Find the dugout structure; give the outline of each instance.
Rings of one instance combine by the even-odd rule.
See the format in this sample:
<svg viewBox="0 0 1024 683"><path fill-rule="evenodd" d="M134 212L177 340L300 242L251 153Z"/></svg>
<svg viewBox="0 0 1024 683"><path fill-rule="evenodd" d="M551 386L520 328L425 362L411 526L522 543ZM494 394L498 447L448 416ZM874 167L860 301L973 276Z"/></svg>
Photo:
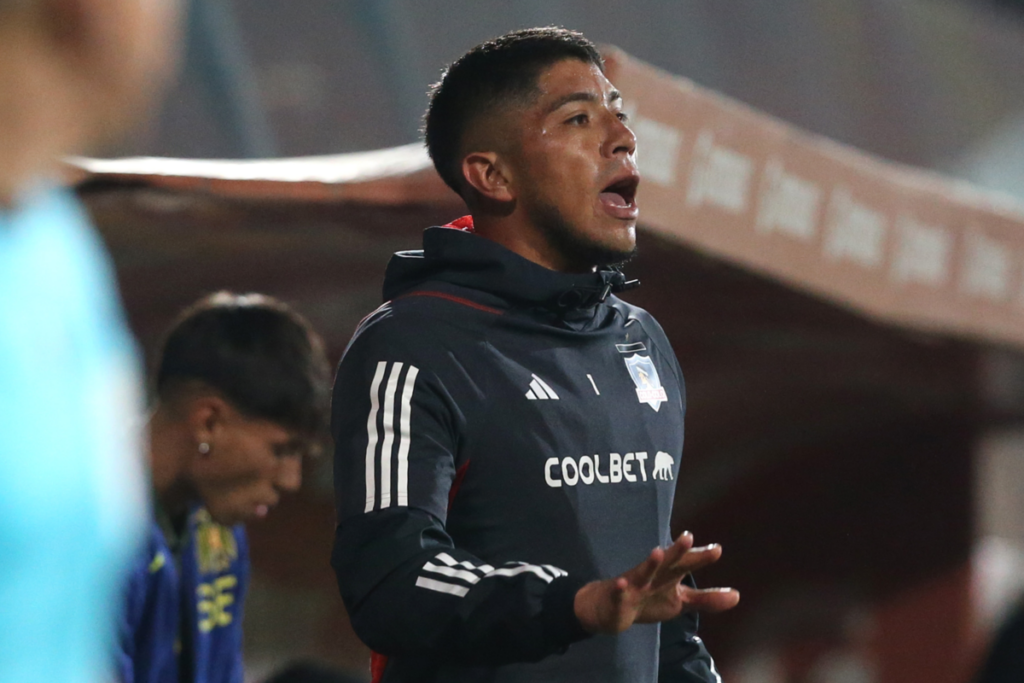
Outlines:
<svg viewBox="0 0 1024 683"><path fill-rule="evenodd" d="M1017 427L1024 417L1024 214L1013 202L919 170L893 165L807 133L609 49L609 76L622 91L638 140L642 181L640 255L626 270L644 284L625 298L647 308L663 323L688 379L689 413L675 525L726 545L724 561L698 578L701 583L735 585L745 596L736 612L704 620L703 634L729 681L959 682L968 680L987 631L1011 595L1024 536L1024 477ZM420 230L463 214L462 202L438 179L420 145L352 155L244 162L159 159L75 160L75 181L113 253L132 325L148 350L177 310L200 295L221 288L262 291L294 303L312 320L337 358L360 317L377 306L384 266L392 251L418 247ZM359 666L366 654L349 630L327 563L332 534L329 463L311 463L304 491L251 530L256 574L247 620L250 659L316 654Z"/></svg>

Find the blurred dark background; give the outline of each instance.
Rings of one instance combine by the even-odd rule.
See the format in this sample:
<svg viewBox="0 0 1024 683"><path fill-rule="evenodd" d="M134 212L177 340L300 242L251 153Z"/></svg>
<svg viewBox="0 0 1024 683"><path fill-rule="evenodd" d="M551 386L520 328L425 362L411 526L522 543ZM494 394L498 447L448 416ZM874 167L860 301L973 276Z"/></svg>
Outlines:
<svg viewBox="0 0 1024 683"><path fill-rule="evenodd" d="M480 41L523 26L557 24L581 30L596 41L616 45L632 55L810 130L893 160L937 169L1015 193L1024 185L1024 25L1024 0L748 0L739 4L705 0L522 0L510 2L467 0L302 0L288 3L193 0L187 30L187 53L181 76L152 125L115 153L187 157L262 157L330 154L399 145L416 140L427 87L444 65Z"/></svg>

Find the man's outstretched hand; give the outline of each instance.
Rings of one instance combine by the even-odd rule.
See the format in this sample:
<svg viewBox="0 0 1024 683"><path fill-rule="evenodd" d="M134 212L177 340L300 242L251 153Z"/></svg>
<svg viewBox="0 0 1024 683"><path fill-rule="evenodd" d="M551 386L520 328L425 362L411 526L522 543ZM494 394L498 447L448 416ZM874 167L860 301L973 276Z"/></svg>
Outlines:
<svg viewBox="0 0 1024 683"><path fill-rule="evenodd" d="M616 578L588 583L576 593L574 605L576 615L584 629L593 633L621 633L636 623L651 623L669 620L685 611L720 612L734 607L739 601L739 592L730 588L695 589L681 582L685 575L715 562L721 557L722 549L717 543L695 549L693 535L684 531L668 549L655 548L645 561Z"/></svg>

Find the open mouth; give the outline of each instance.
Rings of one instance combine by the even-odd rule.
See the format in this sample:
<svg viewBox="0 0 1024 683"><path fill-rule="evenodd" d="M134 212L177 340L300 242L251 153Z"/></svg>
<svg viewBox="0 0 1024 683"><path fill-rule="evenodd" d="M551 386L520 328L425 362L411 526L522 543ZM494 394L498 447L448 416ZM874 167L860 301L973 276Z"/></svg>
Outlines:
<svg viewBox="0 0 1024 683"><path fill-rule="evenodd" d="M599 196L600 200L606 211L617 217L626 219L635 218L638 214L638 208L635 201L636 193L639 182L639 177L635 175L629 175L616 180L603 189Z"/></svg>

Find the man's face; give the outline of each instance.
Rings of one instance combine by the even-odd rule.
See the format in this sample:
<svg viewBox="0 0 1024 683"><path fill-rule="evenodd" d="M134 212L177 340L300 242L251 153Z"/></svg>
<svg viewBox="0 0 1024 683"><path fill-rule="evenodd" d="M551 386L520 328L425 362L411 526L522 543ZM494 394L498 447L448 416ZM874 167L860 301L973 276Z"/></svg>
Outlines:
<svg viewBox="0 0 1024 683"><path fill-rule="evenodd" d="M305 446L294 434L274 423L264 420L250 419L234 411L226 416L209 453L200 457L200 463L195 472L196 488L203 503L217 523L229 525L265 516L278 501L282 493L297 491L301 484L301 459Z"/></svg>
<svg viewBox="0 0 1024 683"><path fill-rule="evenodd" d="M638 208L634 197L639 180L635 157L635 137L627 126L620 95L597 66L575 59L566 59L543 70L538 79L539 94L520 114L517 145L513 145L512 160L516 197L563 270L582 271L627 260L635 251Z"/></svg>

